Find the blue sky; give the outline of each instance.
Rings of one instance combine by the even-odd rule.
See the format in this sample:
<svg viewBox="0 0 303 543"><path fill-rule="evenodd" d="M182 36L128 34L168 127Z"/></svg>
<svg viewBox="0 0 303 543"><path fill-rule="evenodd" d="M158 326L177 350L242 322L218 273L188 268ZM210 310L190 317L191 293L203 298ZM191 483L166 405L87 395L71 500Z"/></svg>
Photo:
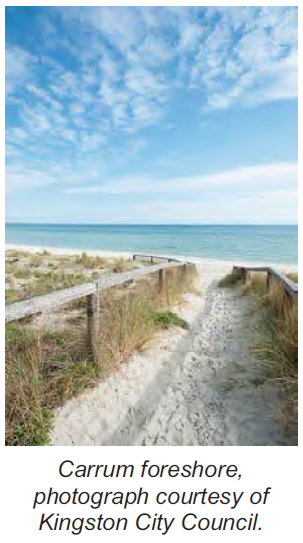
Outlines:
<svg viewBox="0 0 303 543"><path fill-rule="evenodd" d="M293 7L176 8L162 7L66 7L6 7L6 216L8 221L49 222L158 223L297 223L297 9Z"/></svg>

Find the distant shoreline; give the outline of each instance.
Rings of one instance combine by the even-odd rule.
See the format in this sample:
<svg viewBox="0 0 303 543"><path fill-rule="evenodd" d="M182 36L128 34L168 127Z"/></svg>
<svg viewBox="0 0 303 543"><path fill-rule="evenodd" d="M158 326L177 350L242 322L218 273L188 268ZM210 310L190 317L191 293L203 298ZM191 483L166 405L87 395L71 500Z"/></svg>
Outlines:
<svg viewBox="0 0 303 543"><path fill-rule="evenodd" d="M84 252L92 256L100 256L106 258L131 258L133 254L141 253L139 251L135 252L125 251L111 251L88 249L86 250L78 248L59 248L47 246L40 246L21 244L5 244L5 250L16 250L35 253L43 252L45 250L55 255L78 255ZM214 259L181 255L163 255L161 253L157 256L168 256L170 257L197 263L199 265L208 267L225 268L240 264L247 265L264 265L264 261L251 261L235 259L235 260ZM270 263L266 262L266 265L283 271L287 270L292 271L298 271L298 265L286 263L275 263L277 262ZM146 252L146 254L151 254L153 253Z"/></svg>
<svg viewBox="0 0 303 543"><path fill-rule="evenodd" d="M14 225L19 226L83 226L115 226L119 227L123 226L132 227L175 227L179 226L184 227L197 227L201 226L212 227L284 227L298 227L298 223L227 223L110 223L112 222L104 223L99 223L95 222L87 223L85 222L81 223L65 222L67 223L55 222L29 222L7 221L6 220L5 225L10 226Z"/></svg>

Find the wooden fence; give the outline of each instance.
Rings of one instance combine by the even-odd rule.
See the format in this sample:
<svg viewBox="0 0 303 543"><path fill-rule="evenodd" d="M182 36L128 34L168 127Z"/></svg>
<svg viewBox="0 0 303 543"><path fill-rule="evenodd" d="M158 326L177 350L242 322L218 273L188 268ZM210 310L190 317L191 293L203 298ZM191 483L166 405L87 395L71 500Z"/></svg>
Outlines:
<svg viewBox="0 0 303 543"><path fill-rule="evenodd" d="M93 359L97 359L97 340L99 332L99 294L103 291L130 282L138 280L147 275L158 273L158 277L159 293L163 292L165 287L166 272L174 268L181 268L182 280L185 280L188 269L193 268L194 264L182 261L168 262L159 264L117 274L108 274L103 276L92 282L88 282L80 285L60 290L44 295L7 305L5 311L5 322L8 323L22 319L26 317L31 316L49 313L55 309L70 302L86 297L87 301L87 326L88 346L90 354ZM134 255L134 259L147 256L148 255ZM169 273L167 273L167 280L169 280ZM165 261L165 256L160 258ZM154 257L155 260L160 257Z"/></svg>
<svg viewBox="0 0 303 543"><path fill-rule="evenodd" d="M269 267L240 266L233 266L233 273L237 275L245 282L248 280L251 272L263 273L267 273L267 281L266 281L268 292L271 289L274 282L278 282L284 289L287 296L292 300L297 299L298 295L298 284L293 281L284 274L273 269Z"/></svg>
<svg viewBox="0 0 303 543"><path fill-rule="evenodd" d="M179 262L179 260L169 257L153 255L149 254L143 254L137 253L139 254L133 254L133 260L141 260L145 261L146 260L150 260L151 263L162 261L173 262Z"/></svg>

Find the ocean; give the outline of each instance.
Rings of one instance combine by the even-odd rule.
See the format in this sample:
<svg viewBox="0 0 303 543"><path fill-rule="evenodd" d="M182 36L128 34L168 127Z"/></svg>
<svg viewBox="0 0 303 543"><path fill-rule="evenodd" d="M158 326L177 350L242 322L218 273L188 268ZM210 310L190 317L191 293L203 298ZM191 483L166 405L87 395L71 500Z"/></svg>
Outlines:
<svg viewBox="0 0 303 543"><path fill-rule="evenodd" d="M83 250L126 251L170 255L180 255L212 259L224 260L281 263L285 263L297 265L298 257L298 230L297 225L126 225L93 225L35 224L7 223L6 228L6 243L10 244L33 245L58 248L75 248Z"/></svg>

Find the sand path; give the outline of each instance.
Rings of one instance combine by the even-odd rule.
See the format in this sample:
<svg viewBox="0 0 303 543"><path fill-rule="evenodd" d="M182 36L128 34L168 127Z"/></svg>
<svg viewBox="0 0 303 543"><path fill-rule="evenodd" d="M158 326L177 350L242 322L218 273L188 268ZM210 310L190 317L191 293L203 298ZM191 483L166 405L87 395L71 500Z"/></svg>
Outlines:
<svg viewBox="0 0 303 543"><path fill-rule="evenodd" d="M277 391L268 385L256 386L259 376L257 367L247 349L251 327L251 320L247 312L248 299L231 290L218 288L217 281L230 268L204 263L197 282L197 294L187 294L185 304L176 311L190 323L190 330L170 329L154 340L144 352L136 354L116 372L103 381L98 387L69 402L57 411L51 439L51 445L263 445L273 445L284 444L281 425L277 419L279 400Z"/></svg>

